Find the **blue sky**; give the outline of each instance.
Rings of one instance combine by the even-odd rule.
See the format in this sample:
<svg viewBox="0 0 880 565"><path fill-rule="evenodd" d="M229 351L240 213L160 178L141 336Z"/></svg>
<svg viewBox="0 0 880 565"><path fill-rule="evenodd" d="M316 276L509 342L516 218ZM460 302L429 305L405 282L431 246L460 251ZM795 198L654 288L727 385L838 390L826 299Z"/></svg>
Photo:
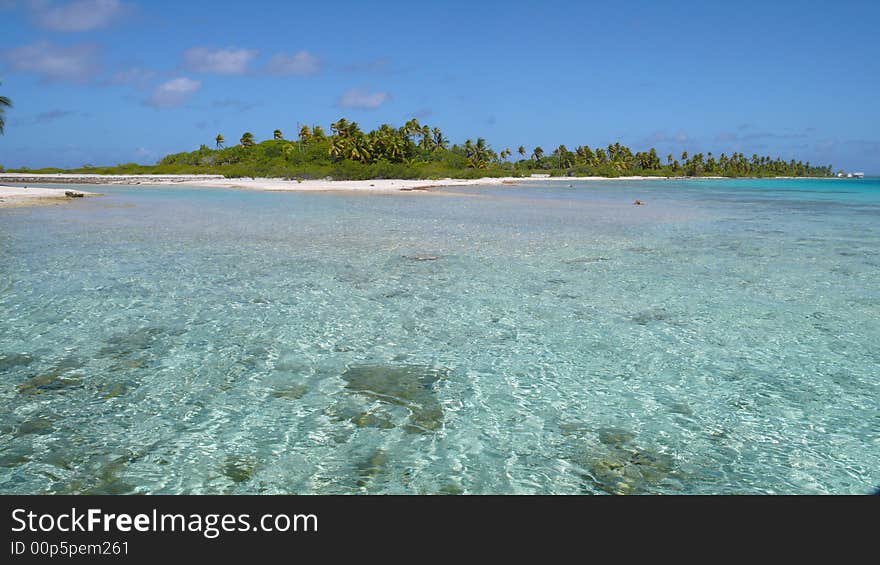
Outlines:
<svg viewBox="0 0 880 565"><path fill-rule="evenodd" d="M0 0L0 90L16 104L7 114L6 136L0 137L0 163L6 167L71 166L132 162L151 163L166 153L195 149L219 133L234 141L247 129L263 140L277 127L292 137L300 123L328 125L342 115L368 129L387 121L398 126L411 116L444 130L455 143L482 135L493 147L605 145L618 140L638 150L656 146L660 154L703 151L769 154L880 174L880 39L880 2L485 2L265 2L106 0Z"/></svg>

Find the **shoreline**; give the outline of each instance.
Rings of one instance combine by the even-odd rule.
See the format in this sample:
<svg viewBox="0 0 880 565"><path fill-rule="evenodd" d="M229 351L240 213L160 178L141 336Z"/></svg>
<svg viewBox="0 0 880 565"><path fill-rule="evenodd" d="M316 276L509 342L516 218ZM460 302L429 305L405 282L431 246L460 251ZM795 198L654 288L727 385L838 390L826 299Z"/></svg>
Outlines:
<svg viewBox="0 0 880 565"><path fill-rule="evenodd" d="M341 192L367 194L421 193L450 194L436 189L483 186L520 185L535 182L616 181L669 181L736 180L730 177L713 176L693 177L637 176L606 177L596 176L566 177L533 176L525 177L485 177L473 179L391 179L345 180L320 179L316 180L292 180L277 178L228 178L221 175L132 175L9 173L0 173L0 208L14 208L44 205L56 205L76 199L65 196L66 189L38 187L25 188L8 185L49 184L69 185L182 186L197 188L216 188L276 192ZM840 180L835 177L735 177L739 179L785 179L814 178ZM76 190L86 196L102 196L96 193Z"/></svg>
<svg viewBox="0 0 880 565"><path fill-rule="evenodd" d="M87 197L100 196L100 194L78 190L74 191L63 189L32 187L28 188L8 186L0 184L0 208L15 208L46 205L57 205L73 201L80 197ZM76 197L68 196L68 192L76 193Z"/></svg>
<svg viewBox="0 0 880 565"><path fill-rule="evenodd" d="M486 186L513 185L537 181L613 180L664 180L666 177L647 177L637 176L610 178L600 177L487 177L473 179L381 179L359 180L290 180L275 178L228 178L218 175L124 175L0 173L0 183L72 184L81 185L175 186L180 185L195 187L269 191L332 192L337 191L371 193L423 192L438 188L449 188L469 186Z"/></svg>
<svg viewBox="0 0 880 565"><path fill-rule="evenodd" d="M701 177L630 176L612 177L589 176L583 177L486 177L475 179L396 179L340 180L325 179L315 180L291 180L276 178L227 178L220 175L129 175L6 173L0 173L0 183L29 184L125 185L167 186L182 185L197 187L273 191L327 192L336 191L375 193L420 192L438 188L450 188L468 186L482 186L515 185L534 182L621 181L706 180L723 180L729 177L711 176ZM790 179L796 177L771 177L777 179ZM48 193L45 198L59 198ZM28 190L54 190L33 188ZM822 177L803 177L808 178L826 178Z"/></svg>

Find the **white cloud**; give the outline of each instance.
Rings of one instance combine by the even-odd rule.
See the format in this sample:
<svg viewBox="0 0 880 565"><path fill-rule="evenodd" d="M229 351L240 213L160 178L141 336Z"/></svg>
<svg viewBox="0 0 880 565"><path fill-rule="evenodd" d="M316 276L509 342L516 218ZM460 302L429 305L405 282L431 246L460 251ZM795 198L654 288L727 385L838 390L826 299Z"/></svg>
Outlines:
<svg viewBox="0 0 880 565"><path fill-rule="evenodd" d="M259 54L258 50L238 49L225 49L213 50L203 47L197 47L187 50L184 54L184 63L187 68L194 72L221 74L243 74L247 72L249 63Z"/></svg>
<svg viewBox="0 0 880 565"><path fill-rule="evenodd" d="M344 108L365 109L376 109L391 97L387 92L379 92L371 93L362 89L350 89L343 94L339 101L339 106Z"/></svg>
<svg viewBox="0 0 880 565"><path fill-rule="evenodd" d="M201 88L202 82L184 77L171 80L160 85L156 88L149 100L147 100L147 104L156 108L169 108L181 105Z"/></svg>
<svg viewBox="0 0 880 565"><path fill-rule="evenodd" d="M130 6L118 0L76 0L59 5L49 0L30 0L29 5L37 23L42 27L50 30L74 32L87 31L106 27L123 16L130 10Z"/></svg>
<svg viewBox="0 0 880 565"><path fill-rule="evenodd" d="M302 50L293 55L279 53L273 56L268 65L269 72L281 75L309 75L318 73L321 65L319 59L315 56L304 50Z"/></svg>
<svg viewBox="0 0 880 565"><path fill-rule="evenodd" d="M37 73L50 80L78 82L85 82L100 70L100 59L97 47L89 45L58 46L49 42L44 41L12 49L2 51L2 58L6 60L15 71Z"/></svg>

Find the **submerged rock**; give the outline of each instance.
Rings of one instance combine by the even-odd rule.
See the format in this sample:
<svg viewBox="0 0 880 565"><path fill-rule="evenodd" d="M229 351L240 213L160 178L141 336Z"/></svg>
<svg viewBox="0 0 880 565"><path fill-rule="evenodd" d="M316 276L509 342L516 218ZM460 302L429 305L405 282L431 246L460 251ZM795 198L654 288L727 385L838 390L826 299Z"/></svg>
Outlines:
<svg viewBox="0 0 880 565"><path fill-rule="evenodd" d="M0 355L0 370L5 370L17 367L30 365L35 360L34 357L26 353L8 353L6 354Z"/></svg>
<svg viewBox="0 0 880 565"><path fill-rule="evenodd" d="M0 468L13 468L25 464L31 460L31 454L30 450L22 445L16 445L0 451Z"/></svg>
<svg viewBox="0 0 880 565"><path fill-rule="evenodd" d="M257 465L255 461L248 457L229 457L222 469L224 475L235 483L242 483L251 479L255 474L257 469Z"/></svg>
<svg viewBox="0 0 880 565"><path fill-rule="evenodd" d="M26 395L34 395L50 391L57 391L69 388L73 388L81 386L81 379L78 377L73 377L65 376L66 374L84 366L84 363L75 357L68 357L59 361L52 367L44 373L31 378L17 387L19 393Z"/></svg>
<svg viewBox="0 0 880 565"><path fill-rule="evenodd" d="M571 259L565 260L564 259L563 263L570 264L582 264L611 261L610 259L605 257L579 257Z"/></svg>
<svg viewBox="0 0 880 565"><path fill-rule="evenodd" d="M124 383L116 382L110 385L106 390L103 395L103 399L110 399L118 397L124 395L127 391L127 387Z"/></svg>
<svg viewBox="0 0 880 565"><path fill-rule="evenodd" d="M51 433L53 428L53 423L48 417L37 417L23 422L19 425L18 432L18 436L31 435L46 435Z"/></svg>
<svg viewBox="0 0 880 565"><path fill-rule="evenodd" d="M465 491L461 486L455 483L451 482L447 482L438 490L437 494L442 495L463 495Z"/></svg>
<svg viewBox="0 0 880 565"><path fill-rule="evenodd" d="M665 482L673 482L682 476L672 456L639 445L636 441L637 436L634 432L620 428L611 427L591 430L589 425L576 423L560 423L560 429L565 436L577 438L579 452L570 459L581 471L576 473L595 489L611 494L632 494L656 492L659 485ZM598 438L598 444L594 443Z"/></svg>
<svg viewBox="0 0 880 565"><path fill-rule="evenodd" d="M394 427L394 423L390 415L383 411L368 411L359 414L351 418L350 421L360 428L368 428L391 429Z"/></svg>
<svg viewBox="0 0 880 565"><path fill-rule="evenodd" d="M356 483L358 487L365 487L372 483L375 478L385 473L387 469L388 461L388 457L385 451L381 449L378 449L367 458L357 463L356 467L357 471L358 479Z"/></svg>
<svg viewBox="0 0 880 565"><path fill-rule="evenodd" d="M80 386L81 382L79 378L66 378L53 373L41 375L32 378L17 387L20 394L27 395L36 395L45 392L61 390L67 388Z"/></svg>
<svg viewBox="0 0 880 565"><path fill-rule="evenodd" d="M605 454L596 458L590 458L584 467L590 471L586 477L599 489L610 494L624 494L652 492L659 483L676 475L674 460L668 455L654 452L635 446L613 447Z"/></svg>
<svg viewBox="0 0 880 565"><path fill-rule="evenodd" d="M670 412L686 416L693 416L694 414L693 409L686 403L680 402L676 402L671 404L669 408Z"/></svg>
<svg viewBox="0 0 880 565"><path fill-rule="evenodd" d="M300 384L295 384L284 388L273 391L271 396L278 398L300 399L308 392L308 388L304 385Z"/></svg>
<svg viewBox="0 0 880 565"><path fill-rule="evenodd" d="M605 428L598 431L599 441L603 444L610 447L619 448L629 443L636 437L634 433L618 428Z"/></svg>
<svg viewBox="0 0 880 565"><path fill-rule="evenodd" d="M436 431L442 427L444 420L443 410L434 389L435 383L447 377L447 370L417 365L355 365L349 367L341 376L346 382L346 389L363 396L393 405L405 407L410 413L407 424L403 427L405 431L413 433L424 433Z"/></svg>
<svg viewBox="0 0 880 565"><path fill-rule="evenodd" d="M633 322L639 325L647 325L654 322L668 321L672 319L672 315L666 310L662 308L656 308L637 313L630 318Z"/></svg>
<svg viewBox="0 0 880 565"><path fill-rule="evenodd" d="M136 357L134 358L124 359L113 367L114 370L133 370L146 368L151 362L145 357Z"/></svg>
<svg viewBox="0 0 880 565"><path fill-rule="evenodd" d="M110 338L105 341L106 345L99 350L99 354L117 358L129 356L137 351L149 349L164 335L179 335L183 331L171 331L163 328L155 327L145 327L126 333L117 335Z"/></svg>
<svg viewBox="0 0 880 565"><path fill-rule="evenodd" d="M128 465L136 459L133 455L125 455L108 460L104 459L105 463L101 464L97 462L100 466L94 476L89 480L87 484L77 485L76 482L73 486L73 492L86 495L113 495L128 494L134 491L135 487L118 477L119 473L126 469Z"/></svg>

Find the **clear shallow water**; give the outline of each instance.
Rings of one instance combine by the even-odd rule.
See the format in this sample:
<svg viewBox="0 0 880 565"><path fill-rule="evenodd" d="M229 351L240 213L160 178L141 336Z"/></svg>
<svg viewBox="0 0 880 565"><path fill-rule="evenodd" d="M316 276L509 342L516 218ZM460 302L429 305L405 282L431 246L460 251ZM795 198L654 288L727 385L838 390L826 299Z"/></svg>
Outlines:
<svg viewBox="0 0 880 565"><path fill-rule="evenodd" d="M101 187L108 196L60 206L0 211L0 493L864 493L880 485L880 184L876 181L699 181L684 182L551 182L530 186L456 189L453 195L284 194L181 188Z"/></svg>

